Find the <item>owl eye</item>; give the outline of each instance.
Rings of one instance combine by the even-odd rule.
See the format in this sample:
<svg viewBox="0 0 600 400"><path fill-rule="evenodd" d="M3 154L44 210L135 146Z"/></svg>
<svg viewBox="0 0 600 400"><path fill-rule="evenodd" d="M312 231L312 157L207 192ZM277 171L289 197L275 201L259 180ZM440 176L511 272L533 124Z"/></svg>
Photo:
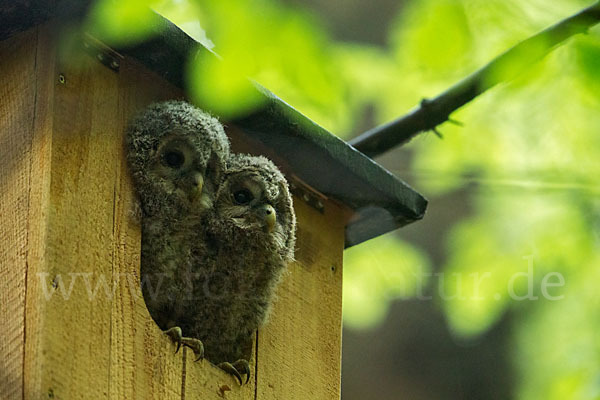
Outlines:
<svg viewBox="0 0 600 400"><path fill-rule="evenodd" d="M247 189L241 189L234 192L233 197L236 204L241 205L247 204L252 201L254 197L251 192Z"/></svg>
<svg viewBox="0 0 600 400"><path fill-rule="evenodd" d="M165 152L163 156L163 160L166 165L174 169L179 168L184 164L185 160L184 154L181 151L177 150L172 150Z"/></svg>

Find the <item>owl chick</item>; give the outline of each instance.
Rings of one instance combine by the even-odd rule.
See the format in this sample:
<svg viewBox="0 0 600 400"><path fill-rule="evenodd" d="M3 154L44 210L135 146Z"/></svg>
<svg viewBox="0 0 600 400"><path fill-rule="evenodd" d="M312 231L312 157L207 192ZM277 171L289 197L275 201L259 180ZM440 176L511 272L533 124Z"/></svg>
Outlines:
<svg viewBox="0 0 600 400"><path fill-rule="evenodd" d="M213 177L205 182L205 175L210 175L212 169L221 169L229 155L229 142L222 126L217 119L184 101L169 101L150 105L131 123L127 134L128 160L138 194L142 203L144 216L156 215L176 219L210 208L216 185Z"/></svg>
<svg viewBox="0 0 600 400"><path fill-rule="evenodd" d="M186 316L177 322L187 335L200 339L204 344L205 357L242 381L241 375L246 373L246 383L250 375L248 363L251 353L253 332L266 321L273 298L274 291L287 264L293 259L295 240L295 215L286 179L274 164L266 158L243 155L231 155L215 196L214 209L204 214L198 241L203 247L204 259L193 279L195 301L185 312Z"/></svg>
<svg viewBox="0 0 600 400"><path fill-rule="evenodd" d="M137 193L141 202L142 228L141 283L146 304L152 317L162 329L172 328L184 316L183 312L192 296L191 275L202 261L197 251L198 246L196 233L203 228L199 226L203 214L212 208L220 175L229 156L229 143L222 125L214 118L184 101L169 101L148 106L130 125L127 134L128 160ZM177 342L189 345L202 356L202 344L194 338L179 338Z"/></svg>

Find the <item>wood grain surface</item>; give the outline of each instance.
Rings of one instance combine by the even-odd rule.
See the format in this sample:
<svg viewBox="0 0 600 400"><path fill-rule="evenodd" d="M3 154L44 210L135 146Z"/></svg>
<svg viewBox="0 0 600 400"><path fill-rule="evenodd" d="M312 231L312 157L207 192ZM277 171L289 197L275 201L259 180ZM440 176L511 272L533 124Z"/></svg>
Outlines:
<svg viewBox="0 0 600 400"><path fill-rule="evenodd" d="M129 58L121 59L118 73L78 49L59 52L51 27L46 24L0 43L3 73L0 82L0 230L0 319L0 399L245 399L339 399L340 389L342 255L346 212L334 202L326 202L323 214L295 197L299 229L296 257L277 292L277 298L269 323L257 333L251 364L253 372L250 383L240 388L236 380L205 360L194 363L192 354L184 349L175 355L175 347L151 319L139 288L140 223L136 213L136 200L125 160L123 137L127 122L132 116L153 101L184 97L183 93ZM235 145L243 134L233 128L229 130Z"/></svg>

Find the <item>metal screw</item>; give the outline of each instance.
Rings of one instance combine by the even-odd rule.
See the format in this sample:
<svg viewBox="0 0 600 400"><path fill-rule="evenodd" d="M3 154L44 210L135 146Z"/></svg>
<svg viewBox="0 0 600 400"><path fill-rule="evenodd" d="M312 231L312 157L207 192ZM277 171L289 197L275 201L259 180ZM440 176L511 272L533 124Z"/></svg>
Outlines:
<svg viewBox="0 0 600 400"><path fill-rule="evenodd" d="M59 83L64 84L66 83L66 79L64 75L63 74L59 74L59 78L58 79Z"/></svg>

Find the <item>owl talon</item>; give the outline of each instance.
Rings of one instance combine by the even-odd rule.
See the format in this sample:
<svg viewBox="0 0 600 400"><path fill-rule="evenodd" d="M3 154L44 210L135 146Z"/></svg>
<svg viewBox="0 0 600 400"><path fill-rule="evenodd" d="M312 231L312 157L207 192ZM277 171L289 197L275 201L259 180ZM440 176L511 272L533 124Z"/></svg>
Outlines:
<svg viewBox="0 0 600 400"><path fill-rule="evenodd" d="M188 338L184 337L183 339L182 337L182 344L193 350L195 355L197 356L194 362L196 362L204 358L204 347L202 342L198 339L192 338Z"/></svg>
<svg viewBox="0 0 600 400"><path fill-rule="evenodd" d="M250 369L248 361L241 359L233 363L234 364L227 362L223 362L217 365L221 369L231 375L235 376L239 382L240 385L247 384L249 380L250 376ZM246 379L245 383L242 383L242 374L246 375Z"/></svg>
<svg viewBox="0 0 600 400"><path fill-rule="evenodd" d="M173 342L177 344L177 347L175 353L176 354L179 350L181 346L183 337L181 328L176 326L164 331L164 332Z"/></svg>
<svg viewBox="0 0 600 400"><path fill-rule="evenodd" d="M182 345L192 349L197 357L194 361L198 361L204 358L204 348L203 343L198 339L194 338L182 337L182 331L180 327L173 327L164 332L171 338L171 340L177 344L177 348L175 352L176 354Z"/></svg>
<svg viewBox="0 0 600 400"><path fill-rule="evenodd" d="M250 378L250 367L248 361L244 360L245 359L240 359L233 363L233 365L241 374L245 374L246 376L246 380L245 384L247 384Z"/></svg>

